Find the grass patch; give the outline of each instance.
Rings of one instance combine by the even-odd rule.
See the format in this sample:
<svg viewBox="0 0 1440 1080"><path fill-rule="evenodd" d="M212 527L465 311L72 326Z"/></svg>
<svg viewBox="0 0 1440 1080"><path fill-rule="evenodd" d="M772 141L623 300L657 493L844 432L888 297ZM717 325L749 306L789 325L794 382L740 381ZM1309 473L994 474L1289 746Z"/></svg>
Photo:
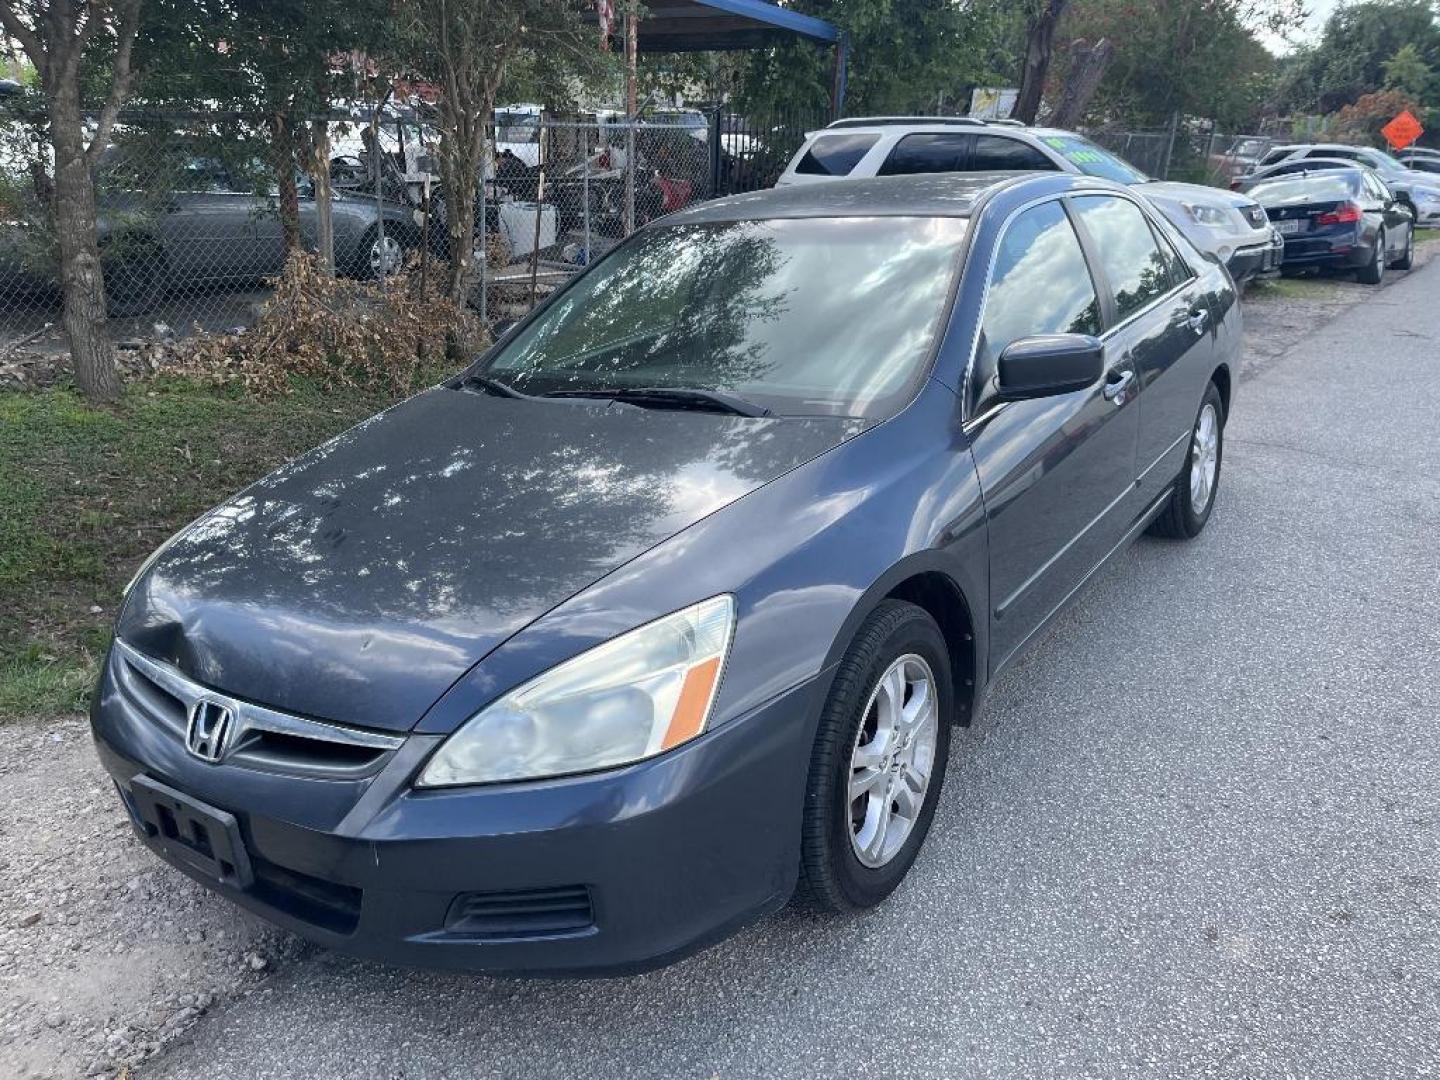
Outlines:
<svg viewBox="0 0 1440 1080"><path fill-rule="evenodd" d="M41 391L0 393L0 669L0 721L24 715L52 715L82 708L117 610L122 588L147 554L188 521L274 467L391 403L388 394L351 390L335 392L304 385L285 397L258 400L232 388L206 386L183 379L130 385L116 408L95 409L65 385Z"/></svg>
<svg viewBox="0 0 1440 1080"><path fill-rule="evenodd" d="M1314 299L1318 300L1334 298L1339 291L1335 281L1321 276L1282 277L1253 280L1247 287L1246 300Z"/></svg>

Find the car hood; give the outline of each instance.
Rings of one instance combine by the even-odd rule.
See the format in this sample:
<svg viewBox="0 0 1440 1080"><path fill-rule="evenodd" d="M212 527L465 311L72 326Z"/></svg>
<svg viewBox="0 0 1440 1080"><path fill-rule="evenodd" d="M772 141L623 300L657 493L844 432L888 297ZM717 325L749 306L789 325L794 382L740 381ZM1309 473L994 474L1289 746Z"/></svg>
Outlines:
<svg viewBox="0 0 1440 1080"><path fill-rule="evenodd" d="M454 681L506 638L632 558L864 429L863 422L840 418L751 419L704 413L655 411L603 401L535 402L436 388L372 418L249 487L182 532L154 560L131 590L116 630L127 643L230 695L298 714L386 730L408 730Z"/></svg>
<svg viewBox="0 0 1440 1080"><path fill-rule="evenodd" d="M1244 194L1209 186L1169 181L1149 181L1136 187L1151 200L1158 199L1224 208L1241 208L1255 201Z"/></svg>

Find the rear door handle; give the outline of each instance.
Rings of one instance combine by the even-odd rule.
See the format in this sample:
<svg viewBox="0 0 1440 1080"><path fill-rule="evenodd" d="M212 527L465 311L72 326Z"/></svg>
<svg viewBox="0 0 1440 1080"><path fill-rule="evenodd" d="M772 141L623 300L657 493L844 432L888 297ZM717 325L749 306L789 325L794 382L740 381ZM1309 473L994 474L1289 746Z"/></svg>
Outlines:
<svg viewBox="0 0 1440 1080"><path fill-rule="evenodd" d="M1209 316L1208 312L1202 308L1191 309L1186 320L1187 325L1198 335L1202 335L1205 331L1208 322Z"/></svg>
<svg viewBox="0 0 1440 1080"><path fill-rule="evenodd" d="M1118 405L1123 405L1125 399L1124 395L1132 384L1135 376L1133 369L1113 370L1108 374L1103 391L1104 397Z"/></svg>

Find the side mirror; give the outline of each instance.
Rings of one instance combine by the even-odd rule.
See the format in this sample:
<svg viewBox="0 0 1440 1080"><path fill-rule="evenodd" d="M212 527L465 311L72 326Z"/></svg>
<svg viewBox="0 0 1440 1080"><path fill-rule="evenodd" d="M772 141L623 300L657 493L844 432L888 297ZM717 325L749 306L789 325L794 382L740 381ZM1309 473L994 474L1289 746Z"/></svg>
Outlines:
<svg viewBox="0 0 1440 1080"><path fill-rule="evenodd" d="M1024 400L1058 395L1088 388L1100 379L1104 370L1104 346L1096 337L1080 334L1058 334L1029 337L1013 342L1002 351L997 366L999 400Z"/></svg>
<svg viewBox="0 0 1440 1080"><path fill-rule="evenodd" d="M518 320L511 318L503 318L496 321L492 326L492 338L497 341L516 325Z"/></svg>

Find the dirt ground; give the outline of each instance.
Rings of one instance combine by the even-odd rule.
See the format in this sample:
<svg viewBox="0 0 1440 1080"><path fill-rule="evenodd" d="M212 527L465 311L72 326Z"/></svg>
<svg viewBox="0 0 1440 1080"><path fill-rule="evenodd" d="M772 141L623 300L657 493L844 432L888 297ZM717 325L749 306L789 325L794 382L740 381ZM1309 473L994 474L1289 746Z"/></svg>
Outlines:
<svg viewBox="0 0 1440 1080"><path fill-rule="evenodd" d="M46 722L1 717L7 737L0 741L0 1077L128 1076L132 1067L161 1053L209 1010L249 995L266 994L269 977L313 952L313 947L264 924L158 862L137 841L93 752L87 724L81 718ZM1282 282L1253 288L1246 300L1247 371L1261 366L1357 302L1386 303L1385 291L1336 280ZM1419 253L1426 261L1440 251L1440 242L1430 242Z"/></svg>

